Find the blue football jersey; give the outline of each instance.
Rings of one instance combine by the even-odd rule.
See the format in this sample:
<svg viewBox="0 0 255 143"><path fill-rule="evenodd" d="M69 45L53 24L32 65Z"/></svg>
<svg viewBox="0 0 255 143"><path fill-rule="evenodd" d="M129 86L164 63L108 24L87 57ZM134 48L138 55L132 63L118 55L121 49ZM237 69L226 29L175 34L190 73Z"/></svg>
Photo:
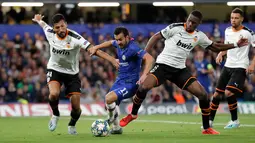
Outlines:
<svg viewBox="0 0 255 143"><path fill-rule="evenodd" d="M210 79L208 74L206 72L205 74L201 72L203 69L206 70L208 70L210 66L210 63L208 61L204 60L202 61L203 62L195 61L195 65L197 72L197 78L200 83L204 86L209 86L210 84Z"/></svg>
<svg viewBox="0 0 255 143"><path fill-rule="evenodd" d="M123 80L127 82L135 82L139 80L139 75L141 71L141 65L143 57L144 56L146 52L142 49L132 40L123 48L120 48L116 41L114 40L112 44L117 50L117 54L120 64L120 66L118 72L118 80Z"/></svg>

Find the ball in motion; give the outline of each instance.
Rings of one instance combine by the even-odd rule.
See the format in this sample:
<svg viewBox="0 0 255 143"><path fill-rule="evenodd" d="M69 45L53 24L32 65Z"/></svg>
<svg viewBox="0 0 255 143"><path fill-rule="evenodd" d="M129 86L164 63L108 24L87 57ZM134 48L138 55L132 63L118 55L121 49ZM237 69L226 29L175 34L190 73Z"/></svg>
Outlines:
<svg viewBox="0 0 255 143"><path fill-rule="evenodd" d="M108 135L109 135L110 127L108 123L106 123L108 122L102 119L98 119L94 121L91 126L91 130L92 134L96 137L104 137Z"/></svg>

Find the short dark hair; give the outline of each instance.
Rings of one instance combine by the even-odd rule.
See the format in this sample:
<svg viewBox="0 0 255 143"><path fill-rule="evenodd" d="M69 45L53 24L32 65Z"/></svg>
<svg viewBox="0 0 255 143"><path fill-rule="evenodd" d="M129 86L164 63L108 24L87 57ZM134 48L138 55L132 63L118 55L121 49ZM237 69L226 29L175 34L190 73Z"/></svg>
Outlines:
<svg viewBox="0 0 255 143"><path fill-rule="evenodd" d="M124 33L123 34L125 37L129 35L129 31L124 27L117 27L114 32L114 35L119 35L120 33Z"/></svg>
<svg viewBox="0 0 255 143"><path fill-rule="evenodd" d="M201 12L197 10L195 10L191 12L192 15L200 19L201 21L203 18L203 16Z"/></svg>
<svg viewBox="0 0 255 143"><path fill-rule="evenodd" d="M55 14L52 18L52 23L53 25L61 21L62 20L64 20L66 23L65 17L61 14L57 13L59 14Z"/></svg>
<svg viewBox="0 0 255 143"><path fill-rule="evenodd" d="M234 8L236 9L232 10L232 13L239 13L243 18L244 14L243 10L239 8Z"/></svg>

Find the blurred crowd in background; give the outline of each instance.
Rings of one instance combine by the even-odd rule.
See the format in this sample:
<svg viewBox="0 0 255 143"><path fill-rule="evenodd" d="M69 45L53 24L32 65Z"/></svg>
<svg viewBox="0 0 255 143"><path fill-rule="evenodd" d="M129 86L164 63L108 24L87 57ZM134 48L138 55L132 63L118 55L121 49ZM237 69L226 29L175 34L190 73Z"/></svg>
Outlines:
<svg viewBox="0 0 255 143"><path fill-rule="evenodd" d="M46 79L46 66L50 55L49 52L49 45L45 38L45 36L40 34L30 35L30 33L16 34L15 39L10 39L6 33L3 33L0 39L0 103L15 102L26 103L30 103L34 102L39 103L47 103L49 91L48 89ZM82 103L91 103L104 101L104 97L115 80L117 71L109 62L95 56L91 57L89 55L86 51L81 51L80 56L80 77L82 86L81 91L82 91L81 100ZM166 83L150 91L146 100L146 103L153 103L174 102L181 104L188 102L194 102L193 96L186 92L181 90L170 82L166 82ZM212 86L211 88L214 92L215 85L219 77L222 66L215 63L216 53L204 49L204 58L213 65L214 71L213 73L209 75L211 80ZM238 96L238 100L250 101L255 100L255 74L250 74L245 83L245 91L243 95ZM193 62L197 59L196 52L202 48L196 46L187 59L187 66L194 76L196 76L196 69ZM99 35L97 42L83 31L82 36L93 44L98 44L113 39L112 33L104 35ZM145 48L147 41L154 33L151 31L149 35L144 35L141 33L134 37L136 41L140 46L141 48ZM224 40L216 25L212 33L206 33L210 39L219 42L223 42ZM164 47L164 41L159 41L149 53L156 58L159 53L161 52ZM112 47L104 50L111 55L116 57L115 49ZM61 93L61 101L68 101L64 94L64 86ZM250 56L254 55L253 48L250 52Z"/></svg>
<svg viewBox="0 0 255 143"><path fill-rule="evenodd" d="M0 103L8 103L12 102L29 103L34 102L39 103L43 103L47 102L49 93L46 80L46 66L50 55L49 50L49 45L44 35L36 34L32 35L29 33L17 33L14 39L10 38L7 33L1 33L0 42ZM151 6L151 15L146 14L143 8L149 8L145 5L138 5L138 15L136 20L128 17L123 18L118 7L111 10L104 8L100 8L93 12L89 12L83 16L81 10L78 6L68 8L63 5L59 5L54 12L61 13L65 16L68 23L80 24L91 23L96 26L102 23L141 23L145 22L154 23L159 23L184 22L187 16L187 12L183 7L163 8L156 9ZM100 102L104 101L104 97L115 80L117 72L110 63L102 59L95 57L90 57L87 52L81 50L80 57L80 76L82 87L81 103L87 103ZM164 84L151 90L146 100L146 103L153 103L174 102L181 104L188 102L194 102L194 97L188 93L181 90L170 82ZM21 7L18 11L11 7L5 13L0 6L0 24L32 24L31 20L35 13L40 13L45 16L44 20L50 24L50 14L48 10L44 8L32 8L28 11ZM209 75L211 82L211 94L213 93L223 65L217 65L215 61L217 54L207 50L203 50L204 55L204 59L211 63L214 69L213 73ZM251 101L255 100L255 76L251 73L248 77L245 83L245 90L244 94L238 96L238 100ZM81 31L77 31L92 44L98 44L113 39L112 33L110 33L96 37L92 37ZM195 77L197 73L194 62L197 58L196 52L201 48L196 46L187 59L187 67ZM223 36L219 29L219 27L216 23L212 32L206 34L212 40L219 42L224 42ZM141 33L134 37L135 41L139 44L141 48L145 48L147 41L154 33L150 32L148 36ZM164 47L164 41L159 41L149 53L155 58L161 52ZM255 15L245 13L245 22L255 21ZM114 47L112 47L104 50L112 56L116 56ZM68 101L64 94L64 86L61 93L61 100ZM252 48L249 55L251 57L255 54ZM229 22L229 14L227 17L225 22Z"/></svg>
<svg viewBox="0 0 255 143"><path fill-rule="evenodd" d="M134 13L125 14L125 12L123 12L123 8L119 7L108 7L96 8L89 11L88 9L79 7L74 4L57 4L55 7L53 3L50 8L48 6L40 7L32 7L28 10L27 8L23 7L18 7L20 8L14 7L4 8L0 6L0 24L32 24L31 20L35 14L39 13L45 16L44 19L47 23L51 22L50 17L55 13L60 13L65 16L68 23L77 24L81 24L88 23L92 24L96 26L103 23L112 23L116 24L123 23L159 23L163 24L164 23L181 22L185 20L188 15L187 9L183 7L179 6L171 7L155 7L150 4L139 4L135 5L136 9ZM251 12L248 13L247 7L244 6L242 9L244 10L244 22L255 22L255 13ZM217 19L204 17L203 22L229 22L230 12L224 14L226 18L220 21ZM147 14L149 10L150 14ZM130 15L136 15L135 17Z"/></svg>

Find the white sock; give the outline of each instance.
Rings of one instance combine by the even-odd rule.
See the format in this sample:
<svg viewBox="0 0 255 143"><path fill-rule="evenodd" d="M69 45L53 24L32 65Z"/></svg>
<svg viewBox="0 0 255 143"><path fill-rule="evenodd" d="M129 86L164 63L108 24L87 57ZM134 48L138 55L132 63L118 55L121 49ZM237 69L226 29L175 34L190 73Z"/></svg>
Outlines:
<svg viewBox="0 0 255 143"><path fill-rule="evenodd" d="M108 108L109 114L108 115L111 120L113 118L115 113L116 113L116 103L114 102L110 104L106 104L107 110Z"/></svg>
<svg viewBox="0 0 255 143"><path fill-rule="evenodd" d="M119 121L119 117L118 117L114 120L113 125L113 130L117 130L120 129ZM119 113L120 113L119 110L119 106L116 106L115 111ZM118 113L118 115L119 115L119 114Z"/></svg>

